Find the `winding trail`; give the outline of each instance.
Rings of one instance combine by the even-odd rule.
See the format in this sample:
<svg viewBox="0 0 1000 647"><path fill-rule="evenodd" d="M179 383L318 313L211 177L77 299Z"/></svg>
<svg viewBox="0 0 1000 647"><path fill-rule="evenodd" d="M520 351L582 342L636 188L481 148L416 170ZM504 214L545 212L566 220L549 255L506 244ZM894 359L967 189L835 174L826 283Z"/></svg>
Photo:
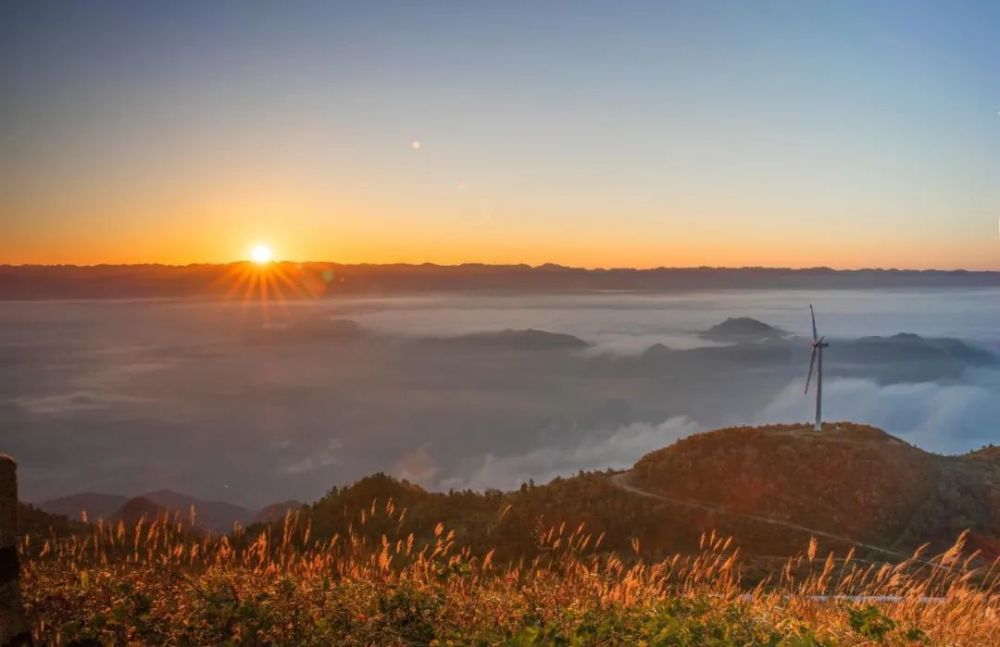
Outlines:
<svg viewBox="0 0 1000 647"><path fill-rule="evenodd" d="M642 489L630 482L632 471L626 471L610 476L610 480L613 485L626 492L639 496L663 502L669 504L702 510L739 519L782 527L807 534L811 536L822 537L898 558L939 567L942 566L928 561L912 558L914 556L878 546L857 541L847 537L782 520L764 516L730 511L721 507L688 500L669 497Z"/></svg>

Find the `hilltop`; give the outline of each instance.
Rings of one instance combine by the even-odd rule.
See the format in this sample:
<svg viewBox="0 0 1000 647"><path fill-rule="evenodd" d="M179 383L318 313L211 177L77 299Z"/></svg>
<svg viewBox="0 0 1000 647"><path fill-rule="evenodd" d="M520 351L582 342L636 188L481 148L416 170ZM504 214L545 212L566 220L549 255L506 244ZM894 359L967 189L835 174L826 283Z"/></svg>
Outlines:
<svg viewBox="0 0 1000 647"><path fill-rule="evenodd" d="M971 528L970 543L995 556L1000 548L1000 459L986 449L963 456L939 456L922 450L873 427L844 423L826 424L819 433L806 426L782 425L725 429L691 436L641 458L632 471L631 483L650 492L681 500L697 501L735 514L756 515L790 522L904 552L928 541L937 546L948 545L961 530ZM779 543L783 528L756 523L751 519L733 517L730 522L744 534L751 545Z"/></svg>
<svg viewBox="0 0 1000 647"><path fill-rule="evenodd" d="M707 339L726 342L750 342L773 339L777 339L787 336L787 332L756 319L748 317L729 318L701 333L701 336Z"/></svg>

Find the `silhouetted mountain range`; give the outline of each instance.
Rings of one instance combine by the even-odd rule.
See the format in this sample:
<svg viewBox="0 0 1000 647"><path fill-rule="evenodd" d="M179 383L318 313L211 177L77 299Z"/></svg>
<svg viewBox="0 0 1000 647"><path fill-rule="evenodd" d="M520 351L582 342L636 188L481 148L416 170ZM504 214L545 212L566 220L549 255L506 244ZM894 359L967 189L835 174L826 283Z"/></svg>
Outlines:
<svg viewBox="0 0 1000 647"><path fill-rule="evenodd" d="M321 262L275 263L268 271L280 272L283 278L273 287L286 298L345 294L468 291L565 292L592 290L663 290L761 288L807 288L1000 287L1000 272L878 269L838 270L827 268L714 268L586 269L547 264L539 266L467 264L451 266L424 264L353 265ZM0 299L105 298L204 296L218 297L244 293L249 275L262 270L249 263L176 265L154 265L44 266L40 265L0 266Z"/></svg>

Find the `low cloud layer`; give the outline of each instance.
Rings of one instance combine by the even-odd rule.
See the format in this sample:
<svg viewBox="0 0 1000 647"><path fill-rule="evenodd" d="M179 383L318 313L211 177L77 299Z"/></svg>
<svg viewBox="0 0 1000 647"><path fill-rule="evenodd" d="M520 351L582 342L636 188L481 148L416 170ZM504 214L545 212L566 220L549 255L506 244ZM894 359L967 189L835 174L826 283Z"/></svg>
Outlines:
<svg viewBox="0 0 1000 647"><path fill-rule="evenodd" d="M437 482L423 483L445 489L483 489L488 488L513 489L530 479L544 483L558 476L570 475L580 470L602 470L608 468L617 469L629 467L641 456L700 430L700 425L685 416L675 416L658 424L642 423L627 424L611 431L599 431L588 434L578 444L569 447L555 446L539 447L520 454L499 457L490 452L480 459L469 459L459 467L460 474Z"/></svg>
<svg viewBox="0 0 1000 647"><path fill-rule="evenodd" d="M908 383L882 385L868 379L834 379L824 383L824 417L828 420L845 420L869 424L883 429L929 451L948 454L963 453L990 443L1000 443L1000 372L991 370L968 371L965 382L941 384L934 382ZM804 395L801 382L792 382L755 418L758 423L781 421L812 420L814 413L814 395Z"/></svg>
<svg viewBox="0 0 1000 647"><path fill-rule="evenodd" d="M827 353L826 418L872 423L934 452L961 452L1000 440L1000 377L980 351L957 353L908 341L877 348L879 360L851 338L907 332L964 339L974 348L999 348L1000 292L960 291L947 293L736 291L655 295L600 294L544 297L435 297L339 300L286 304L263 313L239 304L185 301L144 302L0 303L0 449L19 458L22 494L34 502L83 490L128 494L166 488L255 507L288 498L310 500L372 472L386 471L432 488L507 488L586 470L628 466L645 453L694 432L726 425L810 420L813 400L801 392L808 361L808 302L815 302L822 332L835 341ZM730 317L751 316L799 335L770 345L735 347L707 341L697 333ZM534 329L578 337L586 346L543 335L489 337L505 329ZM441 340L471 333L487 333L456 344Z"/></svg>

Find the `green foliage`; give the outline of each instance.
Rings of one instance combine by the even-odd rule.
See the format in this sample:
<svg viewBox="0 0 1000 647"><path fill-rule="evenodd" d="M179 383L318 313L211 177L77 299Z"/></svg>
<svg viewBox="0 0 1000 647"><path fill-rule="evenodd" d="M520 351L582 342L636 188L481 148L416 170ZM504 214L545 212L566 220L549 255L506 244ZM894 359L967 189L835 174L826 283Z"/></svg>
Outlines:
<svg viewBox="0 0 1000 647"><path fill-rule="evenodd" d="M393 587L378 597L379 609L386 627L404 643L418 645L429 644L436 636L437 617L441 604L433 594L406 585Z"/></svg>
<svg viewBox="0 0 1000 647"><path fill-rule="evenodd" d="M885 641L888 634L894 630L898 624L888 617L876 605L865 605L848 609L849 624L854 631L864 637L881 642Z"/></svg>

